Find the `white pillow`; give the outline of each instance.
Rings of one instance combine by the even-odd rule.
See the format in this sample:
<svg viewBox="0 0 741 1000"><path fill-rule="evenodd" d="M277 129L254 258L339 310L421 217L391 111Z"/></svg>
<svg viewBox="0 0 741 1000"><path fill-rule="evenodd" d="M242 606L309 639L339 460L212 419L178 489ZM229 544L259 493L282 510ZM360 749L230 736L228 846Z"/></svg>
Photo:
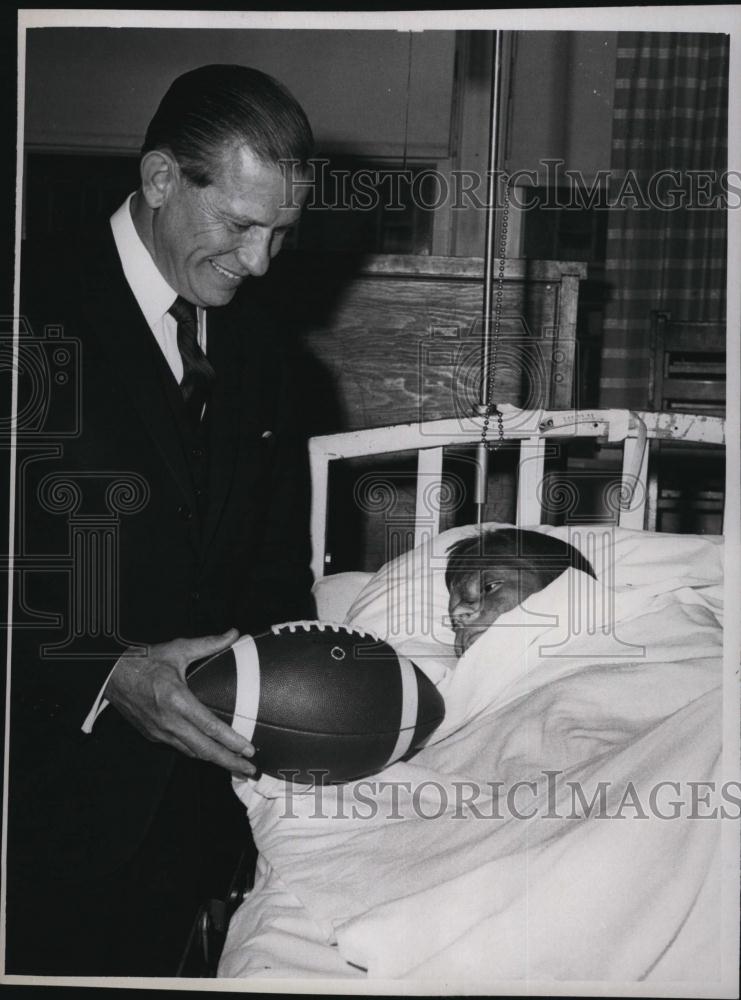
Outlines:
<svg viewBox="0 0 741 1000"><path fill-rule="evenodd" d="M401 653L411 658L436 681L457 662L453 649L454 633L447 623L448 592L444 580L448 549L460 539L474 535L479 529L475 524L451 529L424 541L421 545L388 563L372 576L350 607L345 622L375 632ZM530 528L569 542L591 561L607 599L610 590L632 589L644 591L647 597L683 587L718 585L722 579L722 537L682 535L631 530L607 525L539 526ZM493 529L513 526L487 522L482 528Z"/></svg>
<svg viewBox="0 0 741 1000"><path fill-rule="evenodd" d="M352 603L359 595L372 576L370 572L348 571L329 575L315 582L312 589L316 604L317 618L321 621L343 623Z"/></svg>

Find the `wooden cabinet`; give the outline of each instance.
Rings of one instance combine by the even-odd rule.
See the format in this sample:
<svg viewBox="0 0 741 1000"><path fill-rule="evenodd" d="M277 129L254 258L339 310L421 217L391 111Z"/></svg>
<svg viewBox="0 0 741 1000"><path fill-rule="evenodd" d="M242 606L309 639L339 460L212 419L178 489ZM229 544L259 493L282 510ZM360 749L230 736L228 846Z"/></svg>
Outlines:
<svg viewBox="0 0 741 1000"><path fill-rule="evenodd" d="M483 260L475 258L381 255L307 255L298 253L279 256L260 287L281 312L285 324L295 329L315 367L314 376L333 389L334 399L323 393L326 408L322 433L470 414L479 399L483 289ZM572 401L578 287L587 267L577 263L510 260L505 264L497 371L494 380L494 399L527 407L568 408Z"/></svg>

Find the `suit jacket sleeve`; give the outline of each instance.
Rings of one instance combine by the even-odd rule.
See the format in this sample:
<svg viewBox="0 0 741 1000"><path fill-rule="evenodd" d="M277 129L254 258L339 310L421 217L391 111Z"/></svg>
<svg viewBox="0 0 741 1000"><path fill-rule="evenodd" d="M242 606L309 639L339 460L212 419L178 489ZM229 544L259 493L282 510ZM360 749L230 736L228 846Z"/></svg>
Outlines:
<svg viewBox="0 0 741 1000"><path fill-rule="evenodd" d="M19 351L19 378L18 445L14 502L16 535L14 544L17 563L13 608L13 699L32 710L49 713L72 729L80 726L98 691L122 652L123 644L112 640L81 651L81 643L67 651L64 644L72 627L69 622L73 588L89 585L85 578L74 583L70 534L73 515L64 511L66 491L85 487L89 495L97 492L94 482L88 475L88 428L93 419L86 389L98 379L97 359L91 345L81 343L79 326L74 317L74 287L71 263L39 246L23 246L21 294L21 337Z"/></svg>

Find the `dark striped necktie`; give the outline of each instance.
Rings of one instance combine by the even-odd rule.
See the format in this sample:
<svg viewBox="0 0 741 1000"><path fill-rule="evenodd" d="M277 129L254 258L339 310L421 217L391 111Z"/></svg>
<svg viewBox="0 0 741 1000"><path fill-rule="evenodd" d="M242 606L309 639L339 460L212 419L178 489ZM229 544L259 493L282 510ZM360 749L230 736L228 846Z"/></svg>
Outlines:
<svg viewBox="0 0 741 1000"><path fill-rule="evenodd" d="M198 332L196 307L179 295L168 312L177 320L177 342L183 365L183 377L180 383L181 392L191 426L195 428L200 422L204 406L207 402L211 385L215 377L215 372L198 343Z"/></svg>

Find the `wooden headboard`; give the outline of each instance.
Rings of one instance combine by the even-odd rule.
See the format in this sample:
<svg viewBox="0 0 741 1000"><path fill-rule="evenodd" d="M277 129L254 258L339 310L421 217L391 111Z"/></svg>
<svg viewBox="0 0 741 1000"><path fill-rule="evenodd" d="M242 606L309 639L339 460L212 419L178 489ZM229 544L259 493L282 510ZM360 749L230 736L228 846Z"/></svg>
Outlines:
<svg viewBox="0 0 741 1000"><path fill-rule="evenodd" d="M307 355L307 376L327 397L320 432L334 432L438 418L470 415L478 397L483 295L483 259L387 255L302 254L288 252L277 259L265 282L275 285L273 299L298 335ZM508 259L504 269L499 375L495 383L495 399L523 407L557 409L572 406L578 286L586 274L586 264Z"/></svg>

